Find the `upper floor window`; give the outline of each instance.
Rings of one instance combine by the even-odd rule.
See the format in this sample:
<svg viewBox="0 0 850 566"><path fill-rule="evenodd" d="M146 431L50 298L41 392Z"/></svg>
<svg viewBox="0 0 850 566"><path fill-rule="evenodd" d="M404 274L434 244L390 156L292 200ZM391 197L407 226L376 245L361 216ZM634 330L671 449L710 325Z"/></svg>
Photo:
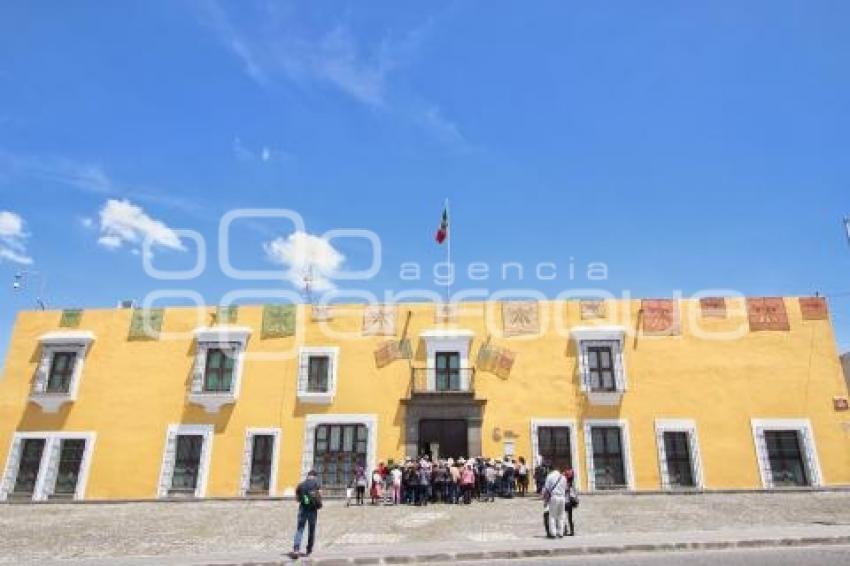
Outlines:
<svg viewBox="0 0 850 566"><path fill-rule="evenodd" d="M53 357L47 383L46 391L50 393L69 393L77 357L77 352L55 352Z"/></svg>
<svg viewBox="0 0 850 566"><path fill-rule="evenodd" d="M299 367L297 379L297 396L300 402L328 404L332 402L336 389L339 347L301 347L299 354Z"/></svg>
<svg viewBox="0 0 850 566"><path fill-rule="evenodd" d="M221 348L209 348L207 354L204 381L204 391L209 392L230 392L232 387L233 379L235 355L233 350Z"/></svg>
<svg viewBox="0 0 850 566"><path fill-rule="evenodd" d="M461 388L460 375L460 352L437 352L435 359L435 387L436 391L459 391Z"/></svg>
<svg viewBox="0 0 850 566"><path fill-rule="evenodd" d="M624 329L620 327L597 326L575 327L571 332L576 348L578 370L581 389L587 392L590 403L601 405L614 405L620 402L627 386L624 355Z"/></svg>
<svg viewBox="0 0 850 566"><path fill-rule="evenodd" d="M587 352L589 379L589 386L592 391L617 391L617 386L615 377L614 358L614 347L612 343L611 345L593 346L587 346Z"/></svg>
<svg viewBox="0 0 850 566"><path fill-rule="evenodd" d="M90 345L94 340L94 335L87 331L59 331L48 333L40 337L40 359L34 376L30 398L33 402L40 405L45 412L55 412L65 403L76 400L78 390L83 370L83 365Z"/></svg>

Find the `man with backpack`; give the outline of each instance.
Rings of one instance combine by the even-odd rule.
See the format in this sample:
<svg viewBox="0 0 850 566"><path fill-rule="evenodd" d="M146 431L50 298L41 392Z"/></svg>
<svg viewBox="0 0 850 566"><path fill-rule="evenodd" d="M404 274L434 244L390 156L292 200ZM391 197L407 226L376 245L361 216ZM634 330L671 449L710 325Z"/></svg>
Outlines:
<svg viewBox="0 0 850 566"><path fill-rule="evenodd" d="M294 559L299 557L305 523L308 527L308 536L307 547L305 556L310 556L314 546L318 510L322 508L320 485L317 478L317 473L313 470L309 470L306 479L296 487L296 498L299 504L297 520L297 527L294 540L293 551L288 555Z"/></svg>

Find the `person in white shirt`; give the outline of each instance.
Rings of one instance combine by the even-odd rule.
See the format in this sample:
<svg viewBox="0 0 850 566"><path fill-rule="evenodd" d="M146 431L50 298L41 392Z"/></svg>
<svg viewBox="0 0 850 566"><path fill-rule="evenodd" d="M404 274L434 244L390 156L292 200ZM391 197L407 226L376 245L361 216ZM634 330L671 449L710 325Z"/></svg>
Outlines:
<svg viewBox="0 0 850 566"><path fill-rule="evenodd" d="M400 503L400 496L402 480L402 470L398 466L394 466L390 473L391 479L392 498L392 502L395 506Z"/></svg>
<svg viewBox="0 0 850 566"><path fill-rule="evenodd" d="M567 481L564 475L555 468L548 475L545 482L543 492L544 501L547 505L549 514L549 538L563 537L567 488Z"/></svg>

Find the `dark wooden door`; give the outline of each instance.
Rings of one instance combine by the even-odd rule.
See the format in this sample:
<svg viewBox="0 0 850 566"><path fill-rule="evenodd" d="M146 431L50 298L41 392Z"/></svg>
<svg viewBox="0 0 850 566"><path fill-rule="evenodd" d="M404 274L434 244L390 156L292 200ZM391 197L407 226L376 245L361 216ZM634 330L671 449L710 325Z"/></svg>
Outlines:
<svg viewBox="0 0 850 566"><path fill-rule="evenodd" d="M427 454L433 457L431 453L431 443L439 443L439 458L445 458L451 457L456 459L460 457L469 458L468 450L467 421L463 419L422 419L419 426L419 454Z"/></svg>

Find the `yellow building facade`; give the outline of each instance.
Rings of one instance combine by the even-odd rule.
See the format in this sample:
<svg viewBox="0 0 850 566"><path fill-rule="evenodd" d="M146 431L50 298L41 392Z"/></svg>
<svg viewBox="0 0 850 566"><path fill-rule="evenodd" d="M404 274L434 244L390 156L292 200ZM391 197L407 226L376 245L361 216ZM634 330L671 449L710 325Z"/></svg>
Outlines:
<svg viewBox="0 0 850 566"><path fill-rule="evenodd" d="M764 304L745 298L661 301L661 306L638 300L515 302L275 307L241 306L236 309L167 308L151 316L132 309L21 312L17 319L0 387L0 500L147 499L174 497L234 497L290 494L308 469L317 468L329 488L347 485L353 468L430 453L433 457L509 456L573 467L584 490L746 489L850 485L850 413L845 411L848 393L828 316L812 316L801 299L791 297ZM137 334L139 315L152 326L144 337Z"/></svg>

